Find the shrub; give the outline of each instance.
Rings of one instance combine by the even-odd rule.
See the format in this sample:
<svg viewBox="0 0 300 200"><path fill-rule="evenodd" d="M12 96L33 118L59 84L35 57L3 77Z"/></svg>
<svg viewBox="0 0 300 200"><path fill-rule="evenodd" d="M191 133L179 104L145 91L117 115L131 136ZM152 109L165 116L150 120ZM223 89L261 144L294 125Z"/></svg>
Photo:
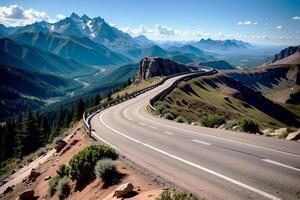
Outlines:
<svg viewBox="0 0 300 200"><path fill-rule="evenodd" d="M168 191L165 191L160 194L160 196L155 200L201 200L200 198L190 193L182 192L176 192L172 193Z"/></svg>
<svg viewBox="0 0 300 200"><path fill-rule="evenodd" d="M57 185L56 188L59 199L62 200L68 197L68 196L70 192L70 187L68 183L69 183L69 179L68 177L64 177L59 180Z"/></svg>
<svg viewBox="0 0 300 200"><path fill-rule="evenodd" d="M259 130L259 125L255 122L253 120L243 119L239 121L239 127L242 131L252 133L257 133L261 132Z"/></svg>
<svg viewBox="0 0 300 200"><path fill-rule="evenodd" d="M182 116L178 116L175 120L176 122L181 123L187 123L187 120L183 117Z"/></svg>
<svg viewBox="0 0 300 200"><path fill-rule="evenodd" d="M169 113L165 113L163 116L164 118L170 120L174 120L174 118L175 118L173 114Z"/></svg>
<svg viewBox="0 0 300 200"><path fill-rule="evenodd" d="M117 154L115 150L111 148L104 145L91 145L80 151L70 160L69 165L71 169L70 168L70 173L69 173L72 180L75 180L79 182L86 179L91 178L94 174L94 168L96 164L97 161L102 159L105 158L116 159L118 155Z"/></svg>
<svg viewBox="0 0 300 200"><path fill-rule="evenodd" d="M95 174L98 178L104 180L102 181L107 182L113 178L116 174L116 166L113 160L109 159L103 159L98 161L95 167Z"/></svg>
<svg viewBox="0 0 300 200"><path fill-rule="evenodd" d="M49 197L53 196L56 191L56 187L60 179L60 176L58 175L56 175L49 181L48 186L48 193L47 191Z"/></svg>
<svg viewBox="0 0 300 200"><path fill-rule="evenodd" d="M225 119L227 119L223 116L217 115L207 115L209 116L204 116L200 118L200 121L201 125L208 127L212 127L212 128L216 126L219 126L225 123Z"/></svg>
<svg viewBox="0 0 300 200"><path fill-rule="evenodd" d="M182 103L186 105L188 105L188 102L184 99L182 99Z"/></svg>
<svg viewBox="0 0 300 200"><path fill-rule="evenodd" d="M65 165L66 164L62 164L61 166L60 164L58 171L57 169L57 173L60 177L69 176L70 171L70 167Z"/></svg>

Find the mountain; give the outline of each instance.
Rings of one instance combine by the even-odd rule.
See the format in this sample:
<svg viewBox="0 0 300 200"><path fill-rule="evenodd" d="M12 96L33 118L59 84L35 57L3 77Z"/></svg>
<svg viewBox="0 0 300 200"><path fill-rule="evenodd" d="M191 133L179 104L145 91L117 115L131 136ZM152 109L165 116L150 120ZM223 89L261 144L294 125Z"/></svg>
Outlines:
<svg viewBox="0 0 300 200"><path fill-rule="evenodd" d="M188 65L192 66L197 67L203 66L201 67L210 67L220 70L226 70L235 69L237 68L233 66L227 62L223 60L218 60L220 61L209 61L199 62L195 62Z"/></svg>
<svg viewBox="0 0 300 200"><path fill-rule="evenodd" d="M170 58L179 63L186 64L194 62L193 60L188 57L184 55L180 54L181 55L176 55Z"/></svg>
<svg viewBox="0 0 300 200"><path fill-rule="evenodd" d="M0 25L0 36L6 36L13 33L14 32L19 28L13 27L6 27L5 25L1 24Z"/></svg>
<svg viewBox="0 0 300 200"><path fill-rule="evenodd" d="M242 41L231 39L233 40L213 40L209 38L207 39L202 39L199 41L192 44L198 48L202 49L206 51L221 53L223 52L221 51L237 51L246 50L252 47L250 44Z"/></svg>
<svg viewBox="0 0 300 200"><path fill-rule="evenodd" d="M20 43L36 47L44 51L58 55L67 59L72 59L80 63L87 65L109 65L122 64L130 62L131 60L122 55L112 51L103 45L94 42L88 38L84 37L66 36L61 35L42 32L23 32L25 33L13 34L8 37Z"/></svg>
<svg viewBox="0 0 300 200"><path fill-rule="evenodd" d="M80 85L74 81L68 80L58 76L25 70L12 67L5 65L0 65L0 100L0 119L3 119L7 117L11 117L25 110L30 106L34 109L35 108L39 108L45 106L45 101L41 101L47 99L53 97L64 96L67 91L76 89L80 87Z"/></svg>
<svg viewBox="0 0 300 200"><path fill-rule="evenodd" d="M100 43L111 49L120 51L125 49L136 48L141 46L136 43L135 39L128 34L123 32L116 28L110 25L106 22L102 18L98 17L92 19L85 15L81 17L74 13L72 13L71 16L61 20L55 23L49 23L44 21L25 26L18 29L15 33L34 32L45 32L58 33L62 35L81 37L87 37L95 42Z"/></svg>
<svg viewBox="0 0 300 200"><path fill-rule="evenodd" d="M274 57L273 62L275 62L279 60L283 59L297 52L300 52L300 45L298 46L292 46L284 49L279 52L281 53L276 54Z"/></svg>
<svg viewBox="0 0 300 200"><path fill-rule="evenodd" d="M150 40L146 37L143 35L139 35L141 36L134 37L134 39L136 42L137 43L142 46L150 46L155 44L154 42Z"/></svg>
<svg viewBox="0 0 300 200"><path fill-rule="evenodd" d="M205 52L200 49L195 47L196 46L188 45L183 45L183 46L167 48L169 49L166 49L174 55L186 54L195 55L197 58L197 60L215 60L215 58L211 55L206 52Z"/></svg>
<svg viewBox="0 0 300 200"><path fill-rule="evenodd" d="M65 76L75 76L94 73L93 72L97 70L95 68L83 65L73 60L63 59L62 57L49 53L41 51L37 48L26 45L22 45L12 40L6 38L4 39L0 39L0 64L4 64L21 68L29 70L33 70L42 72L47 73L57 74Z"/></svg>
<svg viewBox="0 0 300 200"><path fill-rule="evenodd" d="M122 52L122 54L134 60L139 60L143 58L144 57L148 56L152 56L167 57L172 55L167 51L163 49L156 45L153 46L147 47L145 48L141 48L125 51Z"/></svg>

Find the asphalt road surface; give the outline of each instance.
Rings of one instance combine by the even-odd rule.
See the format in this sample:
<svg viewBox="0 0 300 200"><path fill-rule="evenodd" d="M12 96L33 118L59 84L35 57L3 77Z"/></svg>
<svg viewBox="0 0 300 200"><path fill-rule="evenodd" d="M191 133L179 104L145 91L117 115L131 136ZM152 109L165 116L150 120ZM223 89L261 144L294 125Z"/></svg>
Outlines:
<svg viewBox="0 0 300 200"><path fill-rule="evenodd" d="M249 134L182 124L163 119L151 115L145 110L150 98L172 84L179 76L168 80L162 85L126 102L113 106L99 113L91 118L92 132L94 137L112 146L125 156L147 169L187 190L207 199L300 199L300 142L288 141Z"/></svg>

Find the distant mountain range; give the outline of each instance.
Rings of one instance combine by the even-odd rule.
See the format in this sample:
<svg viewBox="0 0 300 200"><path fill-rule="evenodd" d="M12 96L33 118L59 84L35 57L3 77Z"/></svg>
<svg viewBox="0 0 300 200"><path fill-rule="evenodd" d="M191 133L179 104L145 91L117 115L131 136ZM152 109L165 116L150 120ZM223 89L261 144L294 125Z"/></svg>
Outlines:
<svg viewBox="0 0 300 200"><path fill-rule="evenodd" d="M221 53L225 51L237 51L246 50L254 47L251 44L241 41L233 39L231 40L213 40L209 38L207 39L201 39L200 41L192 43L195 47L199 48L206 51L213 52Z"/></svg>
<svg viewBox="0 0 300 200"><path fill-rule="evenodd" d="M86 74L90 74L96 70L95 68L83 65L73 60L67 59L63 59L62 57L49 53L42 51L37 48L27 45L21 45L13 40L7 39L0 39L0 64L4 64L33 71L43 72L46 73L59 74L65 76L76 76Z"/></svg>

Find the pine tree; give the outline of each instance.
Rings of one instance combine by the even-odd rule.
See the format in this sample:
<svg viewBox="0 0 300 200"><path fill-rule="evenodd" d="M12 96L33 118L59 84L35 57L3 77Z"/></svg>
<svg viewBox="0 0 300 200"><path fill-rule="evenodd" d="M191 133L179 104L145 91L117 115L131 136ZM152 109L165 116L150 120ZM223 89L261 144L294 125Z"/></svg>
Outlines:
<svg viewBox="0 0 300 200"><path fill-rule="evenodd" d="M82 118L82 116L85 110L85 104L82 98L81 97L77 103L76 103L74 115L74 120L77 121L81 120Z"/></svg>
<svg viewBox="0 0 300 200"><path fill-rule="evenodd" d="M42 118L41 116L40 129L40 137L42 138L43 144L46 144L48 141L51 130L51 128L49 122L47 118L43 116Z"/></svg>
<svg viewBox="0 0 300 200"><path fill-rule="evenodd" d="M94 96L96 97L93 98L93 105L91 106L95 106L99 104L102 98L100 98L102 97L98 94Z"/></svg>

